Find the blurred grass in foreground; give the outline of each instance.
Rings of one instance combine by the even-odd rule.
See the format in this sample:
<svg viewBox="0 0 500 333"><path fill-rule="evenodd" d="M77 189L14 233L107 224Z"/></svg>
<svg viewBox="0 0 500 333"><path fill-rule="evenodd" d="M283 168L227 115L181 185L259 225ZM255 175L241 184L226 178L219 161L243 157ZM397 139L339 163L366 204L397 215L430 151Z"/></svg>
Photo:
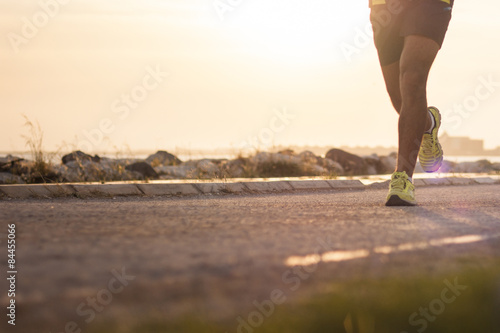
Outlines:
<svg viewBox="0 0 500 333"><path fill-rule="evenodd" d="M324 288L331 291L304 298L288 300L283 305L276 305L270 317L254 315L253 319L254 326L248 324L248 316L257 309L253 306L245 313L239 314L246 324L241 325L237 315L225 322L210 322L195 314L172 321L167 321L160 318L141 318L130 326L118 321L89 325L87 332L92 333L117 332L126 333L191 332L209 333L213 332L264 333L272 332L295 333L322 333L326 332L357 333L370 333L455 332L500 333L500 266L496 259L497 264L486 269L473 268L428 278L422 275L404 278L384 278L376 280L360 278L346 283L333 283Z"/></svg>

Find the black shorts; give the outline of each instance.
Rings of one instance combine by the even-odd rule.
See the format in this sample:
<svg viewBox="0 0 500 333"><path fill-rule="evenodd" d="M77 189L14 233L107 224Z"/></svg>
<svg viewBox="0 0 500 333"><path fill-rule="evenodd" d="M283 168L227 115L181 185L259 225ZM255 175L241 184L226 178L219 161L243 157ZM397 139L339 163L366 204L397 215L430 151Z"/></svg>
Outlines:
<svg viewBox="0 0 500 333"><path fill-rule="evenodd" d="M374 5L371 9L370 19L374 33L374 40L378 53L380 64L383 66L399 61L403 49L405 37L411 35L420 35L431 39L438 43L441 48L451 17L453 1L449 4L440 0L387 0L385 5Z"/></svg>

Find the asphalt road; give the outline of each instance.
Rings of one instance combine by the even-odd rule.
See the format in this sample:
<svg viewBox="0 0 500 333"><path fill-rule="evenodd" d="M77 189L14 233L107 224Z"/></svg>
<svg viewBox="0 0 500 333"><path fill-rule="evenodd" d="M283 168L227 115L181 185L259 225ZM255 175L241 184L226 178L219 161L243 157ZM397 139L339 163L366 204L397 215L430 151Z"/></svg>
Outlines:
<svg viewBox="0 0 500 333"><path fill-rule="evenodd" d="M323 291L331 281L349 281L356 277L373 278L419 273L433 275L460 267L462 263L458 258L466 254L486 261L500 257L500 185L429 187L417 189L418 207L387 207L383 206L386 190L339 192L331 191L260 195L201 196L188 198L140 198L25 200L0 201L0 257L0 270L6 275L8 224L15 224L16 240L16 327L5 325L8 332L85 332L98 323L119 318L124 325L144 316L158 316L168 321L190 313L212 320L232 320L249 312L255 302L271 298L284 299L284 295L272 294L273 290L287 290L286 297L290 301ZM8 283L0 284L2 308L10 299L7 295ZM3 314L1 326L7 321ZM296 264L304 266L292 268Z"/></svg>

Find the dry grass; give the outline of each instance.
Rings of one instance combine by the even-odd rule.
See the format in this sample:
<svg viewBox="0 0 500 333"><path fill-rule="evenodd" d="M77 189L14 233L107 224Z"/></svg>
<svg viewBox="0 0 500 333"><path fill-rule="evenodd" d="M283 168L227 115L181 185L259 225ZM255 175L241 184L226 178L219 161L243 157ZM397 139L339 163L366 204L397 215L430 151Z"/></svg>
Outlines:
<svg viewBox="0 0 500 333"><path fill-rule="evenodd" d="M28 128L28 135L24 135L22 136L25 140L26 145L29 149L33 159L33 162L28 173L24 175L25 181L29 183L51 182L55 181L55 175L53 166L51 162L52 155L44 152L43 147L43 139L44 133L40 125L37 121L33 122L25 115L23 115L25 122L24 126Z"/></svg>

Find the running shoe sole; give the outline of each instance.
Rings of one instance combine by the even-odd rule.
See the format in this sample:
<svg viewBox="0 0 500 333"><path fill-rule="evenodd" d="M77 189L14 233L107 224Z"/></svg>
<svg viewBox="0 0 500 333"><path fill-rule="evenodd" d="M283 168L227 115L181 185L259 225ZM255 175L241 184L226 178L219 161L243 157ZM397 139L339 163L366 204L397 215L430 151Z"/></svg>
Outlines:
<svg viewBox="0 0 500 333"><path fill-rule="evenodd" d="M416 202L412 202L401 199L398 195L391 195L388 200L387 200L385 205L388 206L416 206Z"/></svg>

